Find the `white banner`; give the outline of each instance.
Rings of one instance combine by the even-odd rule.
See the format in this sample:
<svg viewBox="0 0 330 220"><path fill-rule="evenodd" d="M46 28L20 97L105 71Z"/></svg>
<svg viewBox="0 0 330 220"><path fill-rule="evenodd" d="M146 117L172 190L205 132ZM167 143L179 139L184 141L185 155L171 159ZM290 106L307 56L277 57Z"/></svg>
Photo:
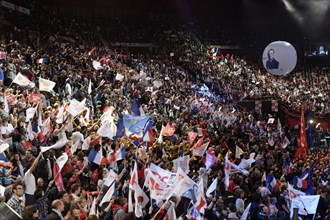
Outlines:
<svg viewBox="0 0 330 220"><path fill-rule="evenodd" d="M176 173L173 173L167 170L165 170L158 166L152 163L150 166L149 171L150 173L150 171L161 181L169 185L172 185L174 183L176 175Z"/></svg>
<svg viewBox="0 0 330 220"><path fill-rule="evenodd" d="M299 208L299 209L298 213L302 215L315 214L316 212L320 197L320 195L317 195L313 196L299 196L291 200L291 213L293 210L293 208ZM292 215L292 213L289 214Z"/></svg>

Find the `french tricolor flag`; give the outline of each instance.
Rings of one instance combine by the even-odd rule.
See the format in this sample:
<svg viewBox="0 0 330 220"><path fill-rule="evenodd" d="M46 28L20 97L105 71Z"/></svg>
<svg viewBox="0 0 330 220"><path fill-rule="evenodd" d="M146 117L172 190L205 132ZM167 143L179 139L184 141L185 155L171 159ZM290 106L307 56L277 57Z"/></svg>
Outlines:
<svg viewBox="0 0 330 220"><path fill-rule="evenodd" d="M108 162L114 162L125 159L126 155L126 148L124 147L116 151L111 152L109 156L111 157L107 159L110 161Z"/></svg>
<svg viewBox="0 0 330 220"><path fill-rule="evenodd" d="M149 120L145 127L142 138L143 140L144 141L153 143L155 140L152 130L153 126L153 122L150 120Z"/></svg>
<svg viewBox="0 0 330 220"><path fill-rule="evenodd" d="M293 184L297 186L298 188L302 189L306 189L308 184L307 180L296 177L294 177L293 182Z"/></svg>
<svg viewBox="0 0 330 220"><path fill-rule="evenodd" d="M12 163L7 159L4 153L0 153L0 166L7 167L12 167Z"/></svg>
<svg viewBox="0 0 330 220"><path fill-rule="evenodd" d="M37 64L41 64L46 62L46 58L39 58L41 59L37 59L36 62Z"/></svg>
<svg viewBox="0 0 330 220"><path fill-rule="evenodd" d="M89 57L90 56L94 53L94 52L96 49L96 47L94 47L87 53Z"/></svg>
<svg viewBox="0 0 330 220"><path fill-rule="evenodd" d="M268 189L272 192L277 192L279 188L279 187L275 178L272 174L268 174L270 175L267 175L266 184L267 182Z"/></svg>
<svg viewBox="0 0 330 220"><path fill-rule="evenodd" d="M305 180L308 178L308 177L312 172L314 168L315 164L313 164L310 168L306 169L305 170L302 174L301 173L300 179Z"/></svg>
<svg viewBox="0 0 330 220"><path fill-rule="evenodd" d="M107 161L107 159L106 158L102 156L102 154L98 152L94 149L93 148L90 152L89 156L88 154L88 159L89 161L99 165L106 165Z"/></svg>

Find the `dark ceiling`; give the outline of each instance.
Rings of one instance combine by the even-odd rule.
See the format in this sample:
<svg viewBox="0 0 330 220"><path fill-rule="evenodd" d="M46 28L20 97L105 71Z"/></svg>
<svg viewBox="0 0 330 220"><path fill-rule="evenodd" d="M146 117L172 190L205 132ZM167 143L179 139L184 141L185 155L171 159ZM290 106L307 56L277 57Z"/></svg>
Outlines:
<svg viewBox="0 0 330 220"><path fill-rule="evenodd" d="M207 15L230 16L242 16L247 13L250 15L259 16L257 15L263 16L277 13L281 10L284 10L280 0L206 0L91 0L39 0L41 3L55 7L64 7L69 8L73 7L78 8L100 8L112 10L114 9L119 10L133 10L138 12L159 13L181 14L186 15Z"/></svg>

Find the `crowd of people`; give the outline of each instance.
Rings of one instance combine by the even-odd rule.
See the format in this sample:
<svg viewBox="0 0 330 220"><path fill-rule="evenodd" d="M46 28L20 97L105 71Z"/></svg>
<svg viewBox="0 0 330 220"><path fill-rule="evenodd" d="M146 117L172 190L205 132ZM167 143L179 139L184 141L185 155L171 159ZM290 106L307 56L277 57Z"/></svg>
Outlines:
<svg viewBox="0 0 330 220"><path fill-rule="evenodd" d="M299 213L302 219L330 219L330 189L329 150L314 146L307 154L295 155L300 137L293 134L287 126L280 126L280 122L270 122L267 114L243 111L236 107L238 101L250 98L259 98L270 95L277 97L293 109L300 109L303 104L312 111L327 115L330 111L329 92L329 71L316 68L298 71L281 78L272 76L240 57L225 54L215 57L210 56L208 49L186 25L172 26L164 21L155 34L159 48L151 54L130 55L109 49L102 41L124 39L133 41L135 35L128 30L121 31L127 21L118 19L113 22L119 31L117 35L109 29L104 34L101 27L85 24L76 19L57 17L51 14L41 13L44 22L36 30L31 26L31 35L21 26L19 32L4 35L0 50L6 56L1 59L0 84L1 120L0 199L24 219L145 219L247 219L245 210L250 213L248 219L291 219L292 192L310 195L320 195L316 213L304 215ZM55 83L52 90L41 89L41 78ZM125 123L138 124L142 118L146 120L137 132ZM142 43L144 34L139 34L137 41ZM19 80L20 73L24 78L26 84ZM81 104L84 110L75 113ZM134 118L135 123L126 118Z"/></svg>

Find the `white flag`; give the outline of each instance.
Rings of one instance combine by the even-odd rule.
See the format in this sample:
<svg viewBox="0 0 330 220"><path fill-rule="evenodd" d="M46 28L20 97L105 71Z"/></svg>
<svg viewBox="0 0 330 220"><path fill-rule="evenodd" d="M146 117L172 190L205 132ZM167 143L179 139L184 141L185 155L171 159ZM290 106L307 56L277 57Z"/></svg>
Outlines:
<svg viewBox="0 0 330 220"><path fill-rule="evenodd" d="M157 142L161 144L163 143L163 133L164 127L162 124L162 126L159 137L158 138Z"/></svg>
<svg viewBox="0 0 330 220"><path fill-rule="evenodd" d="M132 189L129 189L128 200L128 212L133 212L133 208L132 193Z"/></svg>
<svg viewBox="0 0 330 220"><path fill-rule="evenodd" d="M240 158L240 155L244 154L244 152L241 148L236 145L235 158Z"/></svg>
<svg viewBox="0 0 330 220"><path fill-rule="evenodd" d="M231 170L229 169L234 169L240 172L245 175L248 175L249 173L250 172L246 170L242 168L241 168L237 165L233 163L231 163L228 159L228 153L226 154L225 167L229 166L227 167L230 167L227 169Z"/></svg>
<svg viewBox="0 0 330 220"><path fill-rule="evenodd" d="M46 147L48 146L41 146L41 152L44 152L49 150L50 149L58 149L63 147L68 142L67 138L65 134L65 132L63 132L62 135L61 139L58 140L54 145L50 146Z"/></svg>
<svg viewBox="0 0 330 220"><path fill-rule="evenodd" d="M89 135L84 141L82 145L82 150L88 150L90 146L91 138Z"/></svg>
<svg viewBox="0 0 330 220"><path fill-rule="evenodd" d="M135 161L134 165L130 180L129 184L129 188L133 190L135 190L139 184L138 183L138 175L137 168L137 164Z"/></svg>
<svg viewBox="0 0 330 220"><path fill-rule="evenodd" d="M36 85L28 79L28 78L24 76L20 73L18 73L13 81L13 83L15 83L21 86L30 86L32 88Z"/></svg>
<svg viewBox="0 0 330 220"><path fill-rule="evenodd" d="M41 91L52 92L54 87L55 87L56 83L53 81L41 78L40 76L39 78L39 90Z"/></svg>
<svg viewBox="0 0 330 220"><path fill-rule="evenodd" d="M293 208L298 208L298 214L305 215L311 214L315 214L316 212L320 197L320 195L315 195L311 196L299 196L291 200L291 204L290 215L291 217L293 214Z"/></svg>
<svg viewBox="0 0 330 220"><path fill-rule="evenodd" d="M156 80L156 81L153 82L153 84L157 89L162 86L162 85L161 81Z"/></svg>
<svg viewBox="0 0 330 220"><path fill-rule="evenodd" d="M68 112L74 117L82 113L85 109L84 101L80 102L78 100L74 99L72 101L71 99L70 105L67 107L66 111Z"/></svg>
<svg viewBox="0 0 330 220"><path fill-rule="evenodd" d="M3 96L4 100L4 104L5 106L4 111L6 112L7 116L9 116L10 110L8 101L6 95Z"/></svg>
<svg viewBox="0 0 330 220"><path fill-rule="evenodd" d="M117 179L118 175L111 169L108 173L105 179L104 184L105 186L109 187L113 181L115 181Z"/></svg>
<svg viewBox="0 0 330 220"><path fill-rule="evenodd" d="M250 165L256 161L252 158L248 159L242 159L239 165L238 164L239 167L244 169L249 166L252 166Z"/></svg>
<svg viewBox="0 0 330 220"><path fill-rule="evenodd" d="M41 128L43 135L46 135L50 130L50 117L49 117L42 123Z"/></svg>
<svg viewBox="0 0 330 220"><path fill-rule="evenodd" d="M206 150L207 149L210 142L208 142L203 144L199 147L195 148L196 144L193 149L193 154L194 156L198 156L202 157L204 154Z"/></svg>
<svg viewBox="0 0 330 220"><path fill-rule="evenodd" d="M176 172L177 172L177 171L179 167L187 174L189 173L189 165L190 155L185 155L187 156L177 158L172 161L173 165L173 171Z"/></svg>
<svg viewBox="0 0 330 220"><path fill-rule="evenodd" d="M76 141L73 145L72 143L71 152L73 154L77 151L78 147L80 144L79 140L77 143Z"/></svg>
<svg viewBox="0 0 330 220"><path fill-rule="evenodd" d="M96 198L93 199L93 200L89 214L90 215L97 215L96 199Z"/></svg>
<svg viewBox="0 0 330 220"><path fill-rule="evenodd" d="M102 199L99 205L100 206L102 206L103 203L108 202L110 201L112 196L114 193L115 186L114 182L113 182L110 188L109 188L107 192Z"/></svg>
<svg viewBox="0 0 330 220"><path fill-rule="evenodd" d="M251 203L249 203L249 204L244 211L240 219L241 220L246 220L248 216L249 211L251 206Z"/></svg>
<svg viewBox="0 0 330 220"><path fill-rule="evenodd" d="M63 119L65 106L63 104L58 110L58 112L56 116L56 123L58 124L62 124L64 120Z"/></svg>
<svg viewBox="0 0 330 220"><path fill-rule="evenodd" d="M196 207L197 212L204 214L205 210L206 206L207 208L207 203L205 198L204 189L203 180L202 177L199 181L198 186L198 191L197 198L196 196L197 201L194 205L195 209Z"/></svg>
<svg viewBox="0 0 330 220"><path fill-rule="evenodd" d="M59 171L61 171L68 159L68 157L67 153L64 152L60 157L56 159L56 163L57 163L59 167Z"/></svg>
<svg viewBox="0 0 330 220"><path fill-rule="evenodd" d="M4 197L5 196L5 192L6 188L4 186L0 185L0 197Z"/></svg>
<svg viewBox="0 0 330 220"><path fill-rule="evenodd" d="M88 94L91 94L92 93L91 80L90 78L88 88Z"/></svg>
<svg viewBox="0 0 330 220"><path fill-rule="evenodd" d="M114 139L112 138L116 135L117 131L117 126L113 123L109 123L111 122L107 121L103 124L102 124L100 128L98 129L97 134L101 136L102 137L108 137L110 139Z"/></svg>
<svg viewBox="0 0 330 220"><path fill-rule="evenodd" d="M168 210L167 211L167 212L164 219L167 220L177 220L177 218L175 210L175 204L169 200L166 202L170 202L171 204ZM164 204L165 206L165 203Z"/></svg>
<svg viewBox="0 0 330 220"><path fill-rule="evenodd" d="M212 183L207 190L206 195L207 196L209 197L214 190L216 189L218 182L218 178L215 178L215 179Z"/></svg>
<svg viewBox="0 0 330 220"><path fill-rule="evenodd" d="M34 134L33 133L31 121L29 121L28 125L26 130L27 132L28 139L32 141L34 138Z"/></svg>
<svg viewBox="0 0 330 220"><path fill-rule="evenodd" d="M31 121L29 120L32 119L34 116L37 110L38 106L38 105L34 108L32 107L27 109L26 112L26 118L25 122Z"/></svg>
<svg viewBox="0 0 330 220"><path fill-rule="evenodd" d="M117 72L115 79L115 80L122 81L124 79L124 75L122 75L118 73Z"/></svg>
<svg viewBox="0 0 330 220"><path fill-rule="evenodd" d="M5 150L9 148L9 144L6 142L0 139L0 153L4 152Z"/></svg>
<svg viewBox="0 0 330 220"><path fill-rule="evenodd" d="M96 70L100 70L103 69L103 68L100 62L94 60L92 64L94 69Z"/></svg>

